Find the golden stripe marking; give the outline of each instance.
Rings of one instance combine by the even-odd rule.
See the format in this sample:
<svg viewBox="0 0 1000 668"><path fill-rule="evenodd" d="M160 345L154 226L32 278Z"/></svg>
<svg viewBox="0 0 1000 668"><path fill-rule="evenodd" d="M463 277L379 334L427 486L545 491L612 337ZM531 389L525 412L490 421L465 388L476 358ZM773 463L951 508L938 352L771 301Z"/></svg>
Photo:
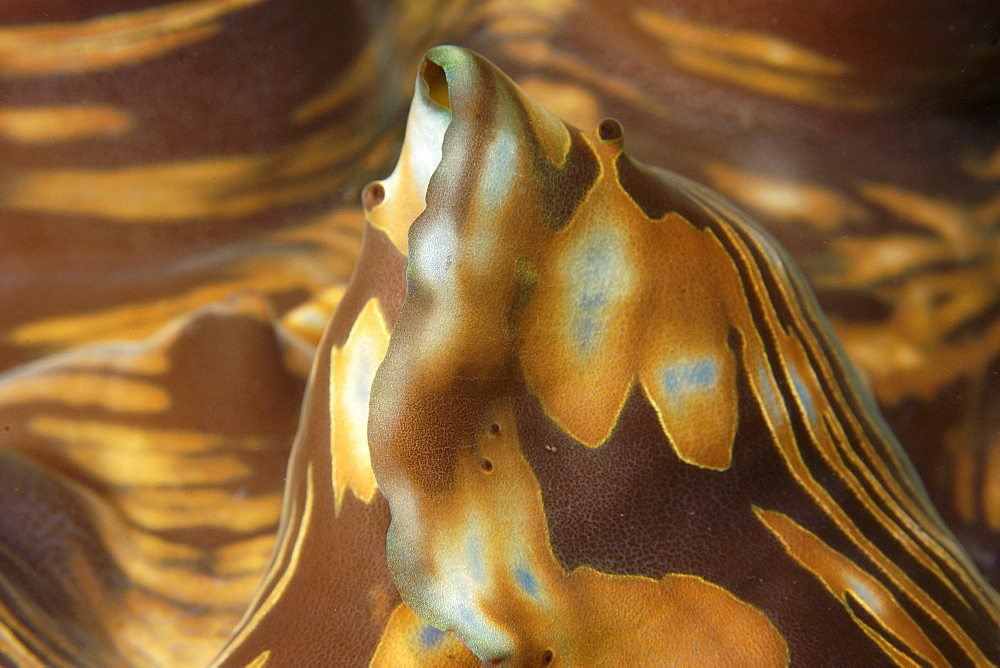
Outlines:
<svg viewBox="0 0 1000 668"><path fill-rule="evenodd" d="M160 432L110 423L39 416L28 421L28 429L37 436L57 440L65 458L88 471L92 475L113 485L134 486L217 484L238 480L253 474L250 466L238 456L217 454L221 439L182 432ZM198 466L192 466L192 459L184 454L196 454Z"/></svg>
<svg viewBox="0 0 1000 668"><path fill-rule="evenodd" d="M972 242L976 236L970 233L970 223L977 222L973 213L961 205L945 200L935 199L922 194L883 184L871 183L860 183L858 187L859 192L871 202L906 220L917 223L940 236L943 241L948 242L952 257L966 257L978 248Z"/></svg>
<svg viewBox="0 0 1000 668"><path fill-rule="evenodd" d="M203 285L183 293L76 315L61 316L25 323L8 332L4 338L15 344L27 347L47 345L72 346L108 338L143 338L155 333L171 319L183 316L200 307L229 298L238 293L268 293L302 289L308 292L315 292L327 286L333 277L314 271L302 257L289 255L284 257L256 259L246 263L231 265L227 274L241 276L238 280Z"/></svg>
<svg viewBox="0 0 1000 668"><path fill-rule="evenodd" d="M109 421L69 419L37 415L30 423L32 431L38 435L66 442L82 441L130 456L138 455L144 452L167 453L178 456L216 454L224 447L232 449L237 446L248 451L259 450L260 441L256 439L229 439L223 435L183 430L156 429L131 426Z"/></svg>
<svg viewBox="0 0 1000 668"><path fill-rule="evenodd" d="M262 575L267 567L273 554L276 542L276 532L272 531L265 535L261 535L228 544L217 550L214 557L215 561L213 571L221 577L230 577L253 574ZM279 517L275 516L274 520L275 526Z"/></svg>
<svg viewBox="0 0 1000 668"><path fill-rule="evenodd" d="M282 597L297 569L304 543L309 532L314 503L313 461L307 463L305 503L299 511L297 495L292 495L287 515L282 514L290 522L282 527L279 546L271 565L246 611L245 615L222 651L213 662L212 666L217 666L224 662L245 640ZM278 577L273 587L268 586Z"/></svg>
<svg viewBox="0 0 1000 668"><path fill-rule="evenodd" d="M822 186L781 179L736 169L721 163L714 163L705 167L714 188L748 208L761 212L783 224L805 223L823 232L833 232L848 224L863 222L868 219L869 213L864 207L833 190Z"/></svg>
<svg viewBox="0 0 1000 668"><path fill-rule="evenodd" d="M0 600L0 632L13 638L13 646L22 648L30 659L21 665L27 666L50 665L58 665L63 660L61 655L73 655L74 647L68 643L62 633L52 631L50 617L40 610L37 605L23 594L18 587L6 583L4 588L11 598L8 602ZM18 637L34 640L38 654L27 646L20 643ZM12 645L3 645L3 651L9 650ZM18 610L16 615L11 608Z"/></svg>
<svg viewBox="0 0 1000 668"><path fill-rule="evenodd" d="M123 134L133 128L134 120L129 113L109 106L89 105L66 105L68 106L25 108L0 108L0 134L12 140L24 143L51 143L91 137L115 137Z"/></svg>
<svg viewBox="0 0 1000 668"><path fill-rule="evenodd" d="M282 326L314 347L318 346L324 332L337 307L346 293L346 285L337 285L324 290L312 299L286 313L280 320Z"/></svg>
<svg viewBox="0 0 1000 668"><path fill-rule="evenodd" d="M0 28L0 77L24 77L44 75L75 74L104 70L135 64L216 35L224 27L216 20L229 14L258 4L264 0L195 0L128 12L123 12L81 21Z"/></svg>
<svg viewBox="0 0 1000 668"><path fill-rule="evenodd" d="M119 499L118 503L123 513L134 523L150 531L166 531L191 527L212 528L238 532L256 532L272 528L277 524L281 506L281 494L269 494L236 498L231 491L212 488L197 489L141 488L130 490Z"/></svg>
<svg viewBox="0 0 1000 668"><path fill-rule="evenodd" d="M779 450L790 471L847 538L881 569L890 580L909 595L927 614L944 628L973 660L985 660L982 653L956 621L905 573L868 540L823 486L812 477L801 455L784 406L779 402L767 401L762 398L780 396L775 381L767 370L761 369L750 375L753 392L758 397L765 419L779 446ZM935 518L917 508L916 516L921 522L917 529L919 546L914 539L904 541L905 548L912 554L918 554L920 547L943 556L956 568L954 572L985 607L992 608L995 604L978 586L947 549L957 550L953 543L937 529L939 525ZM773 362L781 369L787 366L783 358L789 336L778 324L778 318L764 288L759 270L731 229L724 225L718 229L730 238L752 273L746 277L753 289L756 300L766 309L764 315L779 342L776 352L779 358ZM777 268L784 266L781 260L768 245L755 240L754 245ZM832 376L822 351L813 351L823 366L818 371L826 377ZM792 304L796 301L787 291L787 279L778 283L782 298ZM837 458L826 448L821 454L835 467ZM809 327L799 319L795 327L808 332ZM912 487L908 493L915 498L925 498ZM890 473L890 486L897 490L899 484ZM872 501L866 496L860 499L870 508ZM826 401L843 401L842 397L828 397ZM954 588L947 579L941 583ZM920 554L921 561L926 561L926 555ZM915 501L911 501L910 507L916 508ZM758 338L754 345L762 345ZM856 480L853 489L858 490Z"/></svg>
<svg viewBox="0 0 1000 668"><path fill-rule="evenodd" d="M133 588L127 591L117 617L116 640L123 656L122 665L131 666L205 666L226 640L229 631L238 619L238 613L231 608L214 607L196 608L163 600L157 595ZM165 630L169 624L169 640L165 643Z"/></svg>
<svg viewBox="0 0 1000 668"><path fill-rule="evenodd" d="M250 662L246 664L246 668L264 668L270 659L271 654L271 650L266 650L262 652Z"/></svg>
<svg viewBox="0 0 1000 668"><path fill-rule="evenodd" d="M141 343L119 342L92 345L84 349L75 349L67 352L58 358L60 367L71 372L97 372L101 374L126 375L159 376L166 374L171 369L171 361L165 350L176 336L177 331L170 331L153 341L147 340Z"/></svg>
<svg viewBox="0 0 1000 668"><path fill-rule="evenodd" d="M853 613L847 595L849 594L890 632L925 660L935 666L947 667L949 663L885 586L861 567L827 545L815 535L780 512L767 510L754 506L755 515L781 543L789 555L804 568L814 574L824 586L845 608L857 624L873 639L879 634L879 630L870 628Z"/></svg>
<svg viewBox="0 0 1000 668"><path fill-rule="evenodd" d="M961 165L964 170L971 175L982 180L1000 180L1000 143L988 150L987 155L981 157L977 156L969 156L961 161Z"/></svg>
<svg viewBox="0 0 1000 668"><path fill-rule="evenodd" d="M360 129L333 123L316 131L294 144L273 152L203 157L190 160L101 169L43 169L0 172L0 206L14 210L67 215L88 215L104 217L123 223L172 224L198 218L236 218L326 195L343 184L346 178L340 162L366 152L378 128L372 125Z"/></svg>
<svg viewBox="0 0 1000 668"><path fill-rule="evenodd" d="M40 402L47 402L76 407L90 406L121 413L162 413L171 407L171 398L167 391L156 385L145 382L95 374L71 372L56 372L35 376L9 377L8 382L0 383L0 406Z"/></svg>
<svg viewBox="0 0 1000 668"><path fill-rule="evenodd" d="M644 8L635 8L633 12L634 21L639 28L660 40L668 56L677 65L697 75L709 77L796 102L826 107L856 110L867 110L884 106L887 101L870 94L855 90L844 79L850 72L850 68L842 62L765 33L725 29L672 18L660 12Z"/></svg>
<svg viewBox="0 0 1000 668"><path fill-rule="evenodd" d="M10 629L10 626L17 622L17 618L4 609L0 614L0 644L4 658L9 659L16 666L56 665L57 661L55 656L42 657L38 656L29 650Z"/></svg>
<svg viewBox="0 0 1000 668"><path fill-rule="evenodd" d="M576 9L577 3L573 0L551 0L543 2L536 0L488 0L470 8L463 8L467 12L463 18L467 25L481 25L499 39L504 40L512 36L530 34L541 37L552 35L568 13Z"/></svg>
<svg viewBox="0 0 1000 668"><path fill-rule="evenodd" d="M844 406L845 400L836 390L836 384L831 381L828 386L836 393L832 397L822 389L817 372L830 379L832 372L822 360L820 367L815 369L810 366L800 339L788 336L784 349L786 370L794 398L807 418L806 425L811 441L825 461L834 469L864 507L871 518L883 526L891 527L898 536L897 522L904 525L915 535L922 536L935 521L914 501L920 495L910 485L904 490L899 483L901 475L898 470L887 470L867 439L863 439L854 447L849 447L850 439L830 407L826 406L810 408L820 396ZM925 551L929 547L906 540L905 549L959 598L961 594ZM890 508L890 513L884 512L873 500L856 477L850 475L844 460L845 456L859 470L878 498ZM863 433L863 429L849 409L843 411L854 433ZM947 559L954 558L953 554L945 555L938 545L931 544L930 550ZM799 385L805 390L806 397L800 394ZM820 353L816 359L825 360ZM881 473L878 477L875 468Z"/></svg>
<svg viewBox="0 0 1000 668"><path fill-rule="evenodd" d="M635 8L632 16L640 27L672 45L717 54L717 57L725 57L787 71L813 75L831 76L842 75L849 73L849 67L836 58L826 56L766 33L744 31L681 20L657 11L644 8Z"/></svg>
<svg viewBox="0 0 1000 668"><path fill-rule="evenodd" d="M364 94L372 85L373 81L380 69L379 61L385 51L384 40L377 37L369 41L347 69L332 84L329 88L300 106L293 112L292 117L297 124L304 124L313 122L353 101Z"/></svg>
<svg viewBox="0 0 1000 668"><path fill-rule="evenodd" d="M230 608L241 609L246 604L247 598L259 581L259 572L224 578L211 571L205 572L205 563L212 563L213 552L198 549L131 528L111 509L98 511L101 536L133 588L144 589L184 608L194 607L212 609Z"/></svg>
<svg viewBox="0 0 1000 668"><path fill-rule="evenodd" d="M262 174L272 174L276 166L274 155L202 159L186 162L100 170L31 170L6 175L0 206L13 210L77 216L84 215L103 217L122 222L173 224L196 218L236 218L325 194L342 182L343 176L336 174L316 174L299 182L278 178L262 182Z"/></svg>

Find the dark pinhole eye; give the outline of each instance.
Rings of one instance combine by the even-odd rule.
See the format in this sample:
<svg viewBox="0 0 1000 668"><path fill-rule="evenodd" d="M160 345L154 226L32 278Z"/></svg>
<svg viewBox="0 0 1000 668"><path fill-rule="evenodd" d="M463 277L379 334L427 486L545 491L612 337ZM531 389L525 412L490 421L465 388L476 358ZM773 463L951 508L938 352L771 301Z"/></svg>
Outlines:
<svg viewBox="0 0 1000 668"><path fill-rule="evenodd" d="M541 660L543 665L549 665L554 659L554 652L550 649L546 649L542 654Z"/></svg>
<svg viewBox="0 0 1000 668"><path fill-rule="evenodd" d="M488 459L483 458L480 462L480 465L484 472L489 473L493 472L493 463Z"/></svg>
<svg viewBox="0 0 1000 668"><path fill-rule="evenodd" d="M613 141L621 139L623 134L623 129L621 124L617 119L611 118L602 120L598 127L598 132L599 136L602 141Z"/></svg>
<svg viewBox="0 0 1000 668"><path fill-rule="evenodd" d="M489 432L495 435L500 433L501 427L499 423L494 422L489 425Z"/></svg>
<svg viewBox="0 0 1000 668"><path fill-rule="evenodd" d="M371 182L362 190L362 203L365 210L370 210L381 203L385 197L385 190L383 185L378 182Z"/></svg>

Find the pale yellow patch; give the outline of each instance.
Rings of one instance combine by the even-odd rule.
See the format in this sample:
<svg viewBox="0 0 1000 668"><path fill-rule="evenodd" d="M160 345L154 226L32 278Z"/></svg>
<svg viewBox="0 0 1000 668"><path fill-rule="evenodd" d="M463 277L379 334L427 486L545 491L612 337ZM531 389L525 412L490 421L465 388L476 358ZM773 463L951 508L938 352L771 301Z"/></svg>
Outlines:
<svg viewBox="0 0 1000 668"><path fill-rule="evenodd" d="M133 127L134 121L129 113L112 107L93 105L57 106L55 107L20 108L0 108L0 134L12 140L24 143L47 143L94 137L114 137L124 134Z"/></svg>
<svg viewBox="0 0 1000 668"><path fill-rule="evenodd" d="M0 30L0 77L24 77L44 75L75 74L109 69L139 63L217 34L222 28L221 18L228 14L258 4L264 0L193 0L129 12L117 13L77 22L54 23L7 27Z"/></svg>
<svg viewBox="0 0 1000 668"><path fill-rule="evenodd" d="M15 377L0 385L0 405L10 405L41 402L77 407L95 407L114 412L127 413L161 413L169 409L172 403L170 395L164 388L147 382L81 372L55 372L33 376Z"/></svg>
<svg viewBox="0 0 1000 668"><path fill-rule="evenodd" d="M377 487L369 455L367 434L371 384L388 348L389 332L377 298L372 298L365 305L359 314L343 347L331 350L330 369L330 411L332 474L335 499L335 515L339 515L344 495L348 489L364 503L370 503Z"/></svg>
<svg viewBox="0 0 1000 668"><path fill-rule="evenodd" d="M869 216L868 210L844 195L822 186L780 179L733 168L717 162L708 166L707 171L713 187L742 205L781 223L790 224L803 223L825 232L835 231L850 223L864 222Z"/></svg>

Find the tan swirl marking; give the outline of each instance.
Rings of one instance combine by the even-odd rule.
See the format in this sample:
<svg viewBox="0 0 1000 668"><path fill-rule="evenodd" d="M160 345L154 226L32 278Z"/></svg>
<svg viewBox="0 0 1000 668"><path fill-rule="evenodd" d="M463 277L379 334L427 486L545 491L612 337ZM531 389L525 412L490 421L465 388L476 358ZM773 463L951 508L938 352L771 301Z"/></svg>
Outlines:
<svg viewBox="0 0 1000 668"><path fill-rule="evenodd" d="M587 128L595 126L605 115L598 99L591 91L574 83L539 77L529 77L518 80L527 95L534 98L560 118L577 127Z"/></svg>
<svg viewBox="0 0 1000 668"><path fill-rule="evenodd" d="M6 382L0 382L0 405L8 405L47 401L70 406L83 407L97 407L114 412L127 413L161 413L168 410L172 403L169 393L160 386L147 382L81 372L53 372L40 375L20 378L15 375L6 377Z"/></svg>
<svg viewBox="0 0 1000 668"><path fill-rule="evenodd" d="M987 151L985 155L968 156L961 161L961 165L966 172L982 180L1000 180L1000 144L997 144Z"/></svg>
<svg viewBox="0 0 1000 668"><path fill-rule="evenodd" d="M215 157L189 161L100 170L72 169L35 170L2 174L1 183L0 208L55 214L99 216L121 222L170 224L195 218L234 218L328 194L343 183L344 175L316 168L335 165L335 145L324 141L312 146L301 146L274 154ZM349 153L363 150L364 138L345 139Z"/></svg>
<svg viewBox="0 0 1000 668"><path fill-rule="evenodd" d="M292 119L300 125L315 121L355 100L371 87L373 78L379 67L379 60L385 52L384 40L377 37L368 42L344 73L339 76L327 89L301 105L293 113Z"/></svg>
<svg viewBox="0 0 1000 668"><path fill-rule="evenodd" d="M479 3L470 12L470 23L483 25L485 29L498 37L529 34L540 35L551 35L555 33L556 28L567 14L577 8L577 0L512 0L501 2L495 0Z"/></svg>
<svg viewBox="0 0 1000 668"><path fill-rule="evenodd" d="M0 600L0 644L3 648L4 656L18 666L49 665L56 665L58 659L54 654L46 652L43 645L39 643L38 647L43 653L42 657L30 650L19 638L17 632L20 632L20 637L31 637L30 629L19 622L19 615L10 610L4 603Z"/></svg>
<svg viewBox="0 0 1000 668"><path fill-rule="evenodd" d="M668 56L675 64L696 74L738 85L773 96L793 101L827 107L865 110L883 106L886 101L854 89L845 80L851 69L843 62L764 33L725 29L674 18L655 10L636 8L633 12L634 21L641 29L660 40Z"/></svg>
<svg viewBox="0 0 1000 668"><path fill-rule="evenodd" d="M66 458L90 474L115 485L169 486L182 481L186 484L218 484L234 481L248 476L252 472L247 463L232 455L218 453L217 448L224 442L221 438L180 431L157 431L91 420L74 420L40 416L29 420L29 430L38 436L56 440L62 443L61 451ZM191 458L178 455L199 452L197 467L191 467Z"/></svg>
<svg viewBox="0 0 1000 668"><path fill-rule="evenodd" d="M741 170L716 162L705 167L713 185L719 191L748 208L765 215L782 224L805 224L824 232L833 232L848 224L863 222L871 216L864 207L836 191L817 185L776 178Z"/></svg>
<svg viewBox="0 0 1000 668"><path fill-rule="evenodd" d="M228 608L232 611L240 610L246 599L247 594L259 580L259 572L224 578L198 567L211 559L211 553L160 538L154 534L132 531L127 538L123 538L121 524L102 520L102 531L104 539L116 561L128 579L138 591L157 594L167 602L181 609L202 608L206 610Z"/></svg>
<svg viewBox="0 0 1000 668"><path fill-rule="evenodd" d="M272 519L272 531L226 545L213 554L213 570L221 577L233 577L254 574L259 578L260 574L264 572L272 556L275 546L275 537L273 531L273 526L278 516L276 513ZM254 582L255 589L259 582Z"/></svg>
<svg viewBox="0 0 1000 668"><path fill-rule="evenodd" d="M245 609L246 613L232 632L223 651L213 660L212 665L221 665L238 648L281 599L298 567L304 543L309 532L314 504L315 486L312 460L308 462L305 477L306 481L304 498L300 500L298 495L291 493L286 501L285 516L294 520L280 535L268 573L257 589L253 599Z"/></svg>
<svg viewBox="0 0 1000 668"><path fill-rule="evenodd" d="M885 184L871 183L861 183L858 187L859 192L871 202L885 208L902 219L917 223L936 234L940 239L948 244L948 248L955 257L962 257L979 249L977 228L981 228L986 221L978 220L973 210L960 204L930 197L926 195Z"/></svg>
<svg viewBox="0 0 1000 668"><path fill-rule="evenodd" d="M743 31L686 21L646 8L637 8L632 11L635 21L646 30L683 47L714 52L719 55L767 66L786 71L825 76L846 74L849 68L841 61L809 50L787 41L762 33Z"/></svg>
<svg viewBox="0 0 1000 668"><path fill-rule="evenodd" d="M76 105L72 106L28 108L0 108L0 134L14 141L25 143L50 143L92 137L117 137L129 131L135 125L131 114L113 107L93 105Z"/></svg>
<svg viewBox="0 0 1000 668"><path fill-rule="evenodd" d="M336 285L322 291L312 299L296 307L280 318L282 326L315 348L318 344L330 320L346 291L346 286Z"/></svg>
<svg viewBox="0 0 1000 668"><path fill-rule="evenodd" d="M9 27L0 29L0 77L22 77L44 75L71 74L110 69L147 60L184 46L216 35L222 27L218 20L228 14L258 4L264 0L194 0L134 11L108 15L78 22L56 23Z"/></svg>
<svg viewBox="0 0 1000 668"><path fill-rule="evenodd" d="M185 475L185 488L173 489L169 487L136 487L120 498L119 502L122 512L138 525L152 531L166 531L194 526L249 533L272 530L280 513L282 499L279 493L239 498L239 513L220 513L219 509L233 504L233 492L213 487L198 487L204 482ZM226 463L225 459L217 458L204 463L210 469ZM226 482L237 478L227 477L219 481L207 481L211 483ZM268 547L273 546L273 537L267 536ZM132 479L130 483L138 485L142 482ZM235 470L240 468L229 466Z"/></svg>
<svg viewBox="0 0 1000 668"><path fill-rule="evenodd" d="M236 276L237 280L209 283L178 294L120 305L96 312L59 316L25 323L6 333L6 340L22 346L71 346L107 339L130 339L148 336L156 332L166 323L207 304L224 300L240 293L266 294L301 289L314 293L327 286L330 278L318 272L309 271L302 258L287 257L270 260L266 258L230 265L228 276ZM282 271L286 265L290 271Z"/></svg>

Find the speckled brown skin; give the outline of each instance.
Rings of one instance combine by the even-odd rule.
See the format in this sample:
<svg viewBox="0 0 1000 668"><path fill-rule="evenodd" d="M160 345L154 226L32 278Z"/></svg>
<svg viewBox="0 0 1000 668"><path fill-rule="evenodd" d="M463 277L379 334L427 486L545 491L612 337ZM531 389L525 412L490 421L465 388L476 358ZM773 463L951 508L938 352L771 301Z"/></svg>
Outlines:
<svg viewBox="0 0 1000 668"><path fill-rule="evenodd" d="M244 548L222 549L233 536L217 530L171 533L167 542L225 555L220 563L185 552L182 570L147 568L143 585L159 592L180 581L225 584L234 571L240 584L194 641L182 623L139 638L145 655L126 655L130 663L204 662L217 651L265 569L283 466L310 352L340 296L360 248L361 211L356 202L361 183L388 172L401 136L405 103L421 52L438 42L459 43L479 49L558 115L589 131L606 115L623 119L633 155L707 183L752 212L795 255L849 354L868 375L884 414L915 463L943 516L995 583L1000 549L1000 456L996 456L998 406L997 221L997 16L991 3L926 2L901 11L895 3L668 3L392 2L362 3L211 1L188 3L109 1L9 3L0 10L0 362L8 399L0 413L22 415L0 432L0 446L23 452L39 488L71 490L47 507L53 518L11 525L2 543L25 563L35 561L24 540L63 520L95 556L97 588L122 580L93 519L77 523L79 508L112 524L122 502L163 521L174 508L218 508L233 524L271 526ZM107 359L106 341L130 340L146 347L171 320L205 321L198 308L248 291L264 295L250 320L284 317L260 342L268 327L233 327L194 348L185 375L172 378L169 392L186 392L214 357L245 349L243 380L281 405L265 456L247 460L264 503L248 503L240 487L180 503L173 497L131 496L99 476L82 481L64 473L75 465L45 443L56 437L57 422L23 423L26 396L42 397L22 363L71 348L79 358ZM75 659L111 663L123 644L80 615L48 626L19 607L12 616L43 640L26 654L5 641L4 651L26 665L74 647ZM233 389L224 383L169 424L184 432L258 434L264 404L248 401L223 410L215 398ZM79 378L49 385L44 411L66 411L81 421L93 409L66 404L96 387ZM63 595L16 577L3 585L45 610ZM103 452L134 448L136 432L107 431ZM105 408L100 419L135 426L134 415ZM103 361L99 375L133 380L134 373ZM94 446L94 430L77 432L76 454ZM194 457L185 475L205 477L207 459ZM310 650L334 657L337 647L316 638ZM288 367L266 376L250 358ZM131 563L155 565L160 543ZM309 628L322 628L324 611L310 608ZM78 610L109 596L89 591ZM133 30L146 20L164 32ZM39 574L55 582L54 565ZM344 508L359 506L350 492Z"/></svg>
<svg viewBox="0 0 1000 668"><path fill-rule="evenodd" d="M444 144L408 239L407 296L372 388L369 433L372 467L394 517L387 538L389 567L405 601L427 622L455 633L484 661L513 665L667 662L772 665L931 663L985 665L1000 660L1000 602L936 514L900 448L837 345L807 286L784 251L747 216L703 186L635 162L623 148L622 126L610 119L586 135L551 116L484 58L456 47L439 47L426 55L417 92L426 115L411 117L411 130L447 113L445 133L423 132L426 144ZM375 221L403 190L394 173L371 214ZM711 627L715 619L726 619L732 636ZM403 155L422 154L408 144Z"/></svg>

